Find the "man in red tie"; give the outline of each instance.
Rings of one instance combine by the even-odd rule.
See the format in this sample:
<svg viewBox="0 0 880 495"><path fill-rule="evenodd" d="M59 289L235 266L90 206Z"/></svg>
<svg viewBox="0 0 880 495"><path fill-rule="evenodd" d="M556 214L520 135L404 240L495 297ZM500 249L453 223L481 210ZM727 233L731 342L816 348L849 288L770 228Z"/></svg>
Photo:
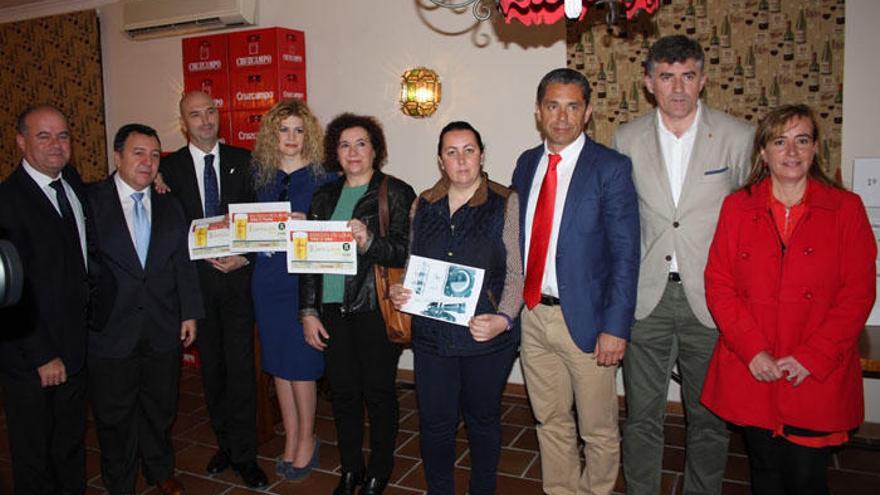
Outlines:
<svg viewBox="0 0 880 495"><path fill-rule="evenodd" d="M634 313L640 254L638 206L628 158L589 139L582 131L591 116L589 83L580 72L565 68L551 71L542 80L537 89L536 118L545 143L524 152L518 160L512 182L525 207L521 209L521 247L526 264L524 298L526 304L521 316L522 336L521 359L532 408L538 421L537 431L541 453L544 492L551 495L609 494L616 482L619 464L619 438L616 369L624 354ZM581 470L577 435L585 442L586 467Z"/></svg>

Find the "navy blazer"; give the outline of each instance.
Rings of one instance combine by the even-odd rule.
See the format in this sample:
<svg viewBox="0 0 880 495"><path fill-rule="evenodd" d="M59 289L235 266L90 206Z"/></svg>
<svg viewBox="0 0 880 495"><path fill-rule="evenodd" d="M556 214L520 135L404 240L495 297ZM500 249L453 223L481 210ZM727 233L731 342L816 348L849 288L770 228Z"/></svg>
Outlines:
<svg viewBox="0 0 880 495"><path fill-rule="evenodd" d="M635 307L640 256L640 235L637 197L631 176L632 166L629 158L587 138L575 167L567 194L559 231L557 250L555 254L559 297L565 322L576 345L585 352L593 352L599 333L603 332L629 340ZM545 149L543 144L522 153L513 172L512 186L521 197L520 220L520 248L524 253L525 222L532 180L544 180L534 175Z"/></svg>
<svg viewBox="0 0 880 495"><path fill-rule="evenodd" d="M89 265L87 273L80 244L71 242L62 233L65 228L62 218L43 191L24 169L20 164L0 187L0 238L8 239L16 246L22 261L25 278L21 302L11 307L0 309L0 371L15 380L39 382L37 368L58 357L63 361L68 376L78 373L85 364L88 317L94 284L93 276L97 271L93 241L94 234L83 184L75 169L69 165L62 170L62 176L73 189L82 206L85 217L87 246Z"/></svg>
<svg viewBox="0 0 880 495"><path fill-rule="evenodd" d="M94 332L90 335L89 350L91 354L105 358L123 358L132 353L139 340L146 339L156 352L166 352L180 346L180 326L182 321L202 318L204 314L202 298L194 263L189 260L187 242L188 225L179 202L170 194L161 195L154 192L151 196L151 234L145 268L141 265L125 219L114 178L111 177L91 186L88 192L89 202L93 212L98 249L105 268L104 275L113 277L116 290L114 297L106 297L101 303L112 308L103 332Z"/></svg>

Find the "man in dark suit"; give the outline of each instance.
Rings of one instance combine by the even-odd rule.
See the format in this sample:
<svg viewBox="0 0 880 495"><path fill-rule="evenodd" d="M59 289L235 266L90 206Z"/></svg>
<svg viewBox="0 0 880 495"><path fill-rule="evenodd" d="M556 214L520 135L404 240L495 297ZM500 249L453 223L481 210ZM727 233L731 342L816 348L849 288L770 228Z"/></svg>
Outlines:
<svg viewBox="0 0 880 495"><path fill-rule="evenodd" d="M16 494L82 494L85 489L84 439L86 415L86 379L83 371L86 353L87 317L91 287L89 239L93 234L82 184L76 171L69 165L71 137L65 117L57 108L43 105L28 109L18 118L16 142L24 157L20 165L0 187L0 235L13 243L21 256L25 278L22 298L18 305L0 311L3 330L0 334L0 371Z"/></svg>
<svg viewBox="0 0 880 495"><path fill-rule="evenodd" d="M254 364L254 320L250 288L251 270L246 256L230 256L196 262L205 304L205 318L199 321L199 348L205 396L213 430L217 438L219 449L206 466L211 475L224 471L231 465L249 487L263 487L269 482L256 462L256 382ZM249 151L218 143L219 115L211 97L201 91L185 94L180 103L181 123L189 139L189 144L161 160L160 169L164 181L183 206L187 220L225 214L229 204L255 201Z"/></svg>
<svg viewBox="0 0 880 495"><path fill-rule="evenodd" d="M520 155L513 177L513 186L522 199L520 240L526 262L521 357L530 402L537 420L544 492L550 494L609 494L616 482L619 464L618 402L616 388L616 370L625 350L634 311L639 262L639 229L638 208L629 158L592 141L582 132L591 115L589 84L583 75L570 69L557 69L544 76L537 90L536 118L546 142ZM577 433L585 443L586 468L580 469Z"/></svg>
<svg viewBox="0 0 880 495"><path fill-rule="evenodd" d="M182 344L188 347L196 338L196 319L203 316L202 301L195 266L188 260L187 224L178 201L170 195L153 194L150 187L158 172L161 147L155 129L139 124L128 124L119 129L113 143L116 174L93 186L89 192L89 202L94 214L97 244L106 276L113 276L116 289L115 297L101 303L112 306L108 322L101 332L91 332L88 362L90 393L101 452L101 468L105 489L113 495L134 493L138 463L143 463L145 479L156 484L161 494L183 494L183 486L174 477L174 451L171 441L171 428L176 415Z"/></svg>

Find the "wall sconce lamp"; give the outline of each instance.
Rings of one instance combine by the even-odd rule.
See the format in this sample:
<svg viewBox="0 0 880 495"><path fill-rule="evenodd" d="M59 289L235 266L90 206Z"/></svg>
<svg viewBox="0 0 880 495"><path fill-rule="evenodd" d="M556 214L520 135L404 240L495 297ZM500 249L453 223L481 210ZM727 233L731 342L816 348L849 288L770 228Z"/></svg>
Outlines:
<svg viewBox="0 0 880 495"><path fill-rule="evenodd" d="M400 98L401 111L406 115L416 118L430 117L436 110L441 100L441 85L438 74L430 69L419 67L406 71L402 76Z"/></svg>

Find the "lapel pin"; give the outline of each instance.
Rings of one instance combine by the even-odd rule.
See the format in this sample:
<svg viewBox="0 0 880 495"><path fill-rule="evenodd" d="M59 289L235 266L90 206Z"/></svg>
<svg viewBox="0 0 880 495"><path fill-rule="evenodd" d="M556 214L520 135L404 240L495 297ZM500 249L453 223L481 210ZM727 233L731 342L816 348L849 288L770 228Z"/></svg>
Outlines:
<svg viewBox="0 0 880 495"><path fill-rule="evenodd" d="M234 174L235 170L235 168L231 168L229 173L230 175Z"/></svg>

